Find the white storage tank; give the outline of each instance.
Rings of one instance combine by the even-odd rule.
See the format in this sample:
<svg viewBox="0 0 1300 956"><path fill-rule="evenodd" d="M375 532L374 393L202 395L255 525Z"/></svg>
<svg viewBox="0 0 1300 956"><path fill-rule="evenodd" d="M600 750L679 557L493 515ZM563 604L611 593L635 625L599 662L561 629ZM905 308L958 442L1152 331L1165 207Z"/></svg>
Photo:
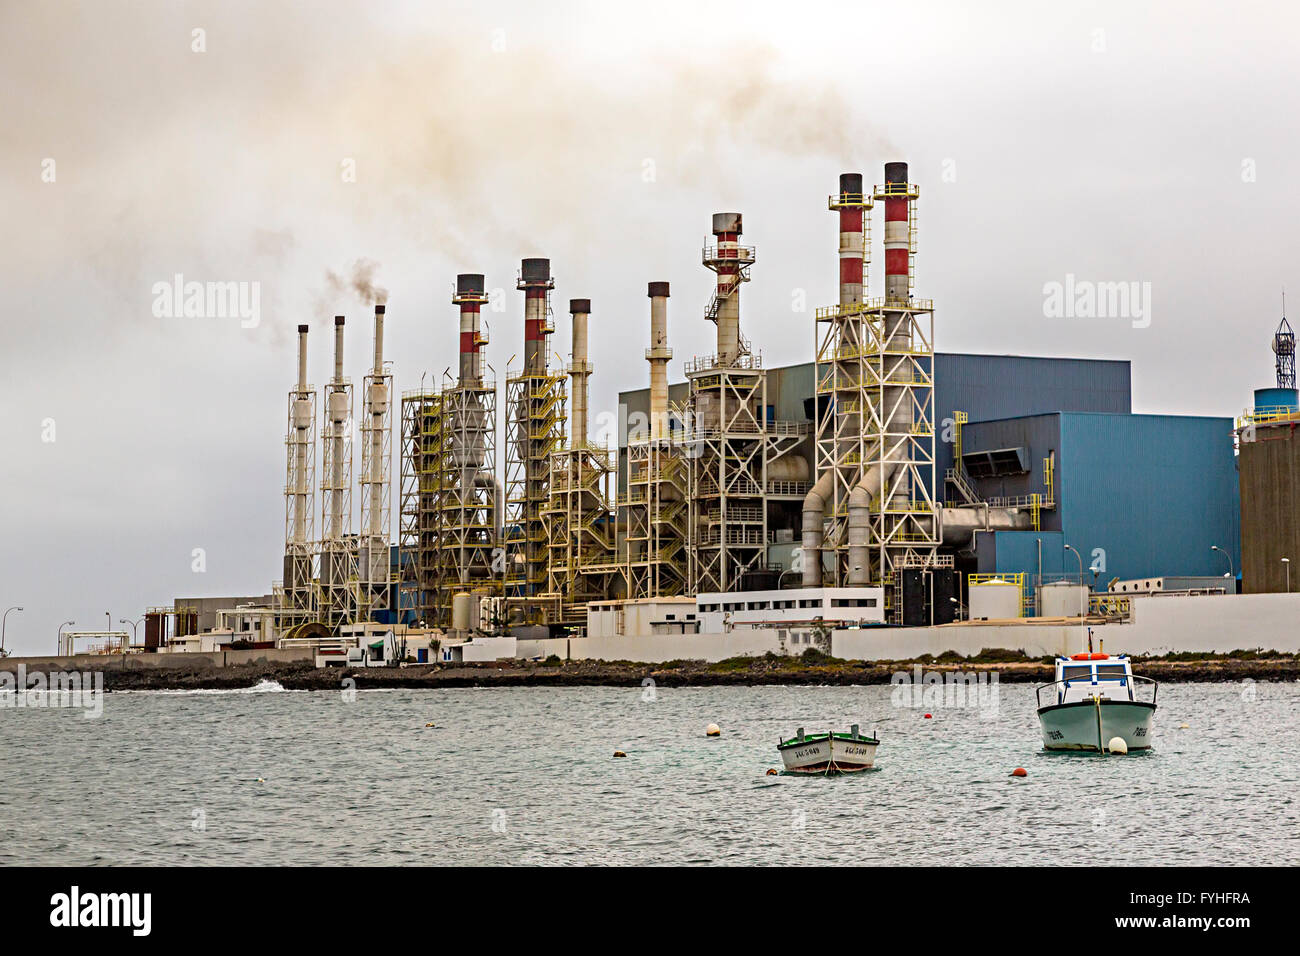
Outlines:
<svg viewBox="0 0 1300 956"><path fill-rule="evenodd" d="M1085 586L1066 581L1043 584L1038 590L1038 614L1043 617L1078 617L1087 611L1088 605L1089 589Z"/></svg>
<svg viewBox="0 0 1300 956"><path fill-rule="evenodd" d="M1012 581L995 578L970 585L968 589L969 603L969 619L974 620L980 619L997 620L1015 619L1021 617L1021 593L1020 586Z"/></svg>

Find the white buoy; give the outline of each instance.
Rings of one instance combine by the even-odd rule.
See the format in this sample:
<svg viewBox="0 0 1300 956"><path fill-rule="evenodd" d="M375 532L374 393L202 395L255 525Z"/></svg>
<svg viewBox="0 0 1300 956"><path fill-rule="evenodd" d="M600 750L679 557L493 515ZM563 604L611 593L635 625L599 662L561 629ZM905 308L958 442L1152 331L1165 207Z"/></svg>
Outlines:
<svg viewBox="0 0 1300 956"><path fill-rule="evenodd" d="M721 732L720 727L715 723L710 723L706 728L706 735L711 737L720 736Z"/></svg>
<svg viewBox="0 0 1300 956"><path fill-rule="evenodd" d="M1121 737L1117 736L1111 738L1107 745L1108 751L1115 754L1127 754L1128 748L1126 741Z"/></svg>

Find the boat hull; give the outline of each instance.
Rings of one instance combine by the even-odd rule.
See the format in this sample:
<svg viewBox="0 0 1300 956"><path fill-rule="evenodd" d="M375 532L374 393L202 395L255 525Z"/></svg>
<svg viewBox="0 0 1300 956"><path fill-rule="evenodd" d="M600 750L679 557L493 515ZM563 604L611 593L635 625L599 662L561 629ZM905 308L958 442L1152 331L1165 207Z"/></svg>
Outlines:
<svg viewBox="0 0 1300 956"><path fill-rule="evenodd" d="M873 768L878 742L865 738L856 740L823 737L780 748L786 774L829 775L865 771Z"/></svg>
<svg viewBox="0 0 1300 956"><path fill-rule="evenodd" d="M1115 701L1102 699L1099 706L1091 700L1046 706L1038 710L1044 748L1053 751L1068 751L1097 752L1116 736L1123 739L1129 751L1147 750L1151 748L1153 719L1156 708L1154 704L1140 701Z"/></svg>

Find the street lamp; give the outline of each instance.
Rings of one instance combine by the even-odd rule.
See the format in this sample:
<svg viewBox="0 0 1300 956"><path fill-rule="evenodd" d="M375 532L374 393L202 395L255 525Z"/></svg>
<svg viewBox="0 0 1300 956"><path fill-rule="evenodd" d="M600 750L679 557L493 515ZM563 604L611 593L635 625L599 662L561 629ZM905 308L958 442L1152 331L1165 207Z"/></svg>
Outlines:
<svg viewBox="0 0 1300 956"><path fill-rule="evenodd" d="M67 621L60 624L58 630L56 640L56 655L60 655L63 649L62 640L62 629L67 626L71 626L76 622L72 621Z"/></svg>
<svg viewBox="0 0 1300 956"><path fill-rule="evenodd" d="M0 657L8 656L8 652L5 649L5 629L7 625L7 617L10 612L16 610L20 612L24 610L22 606L12 606L7 609L0 620Z"/></svg>
<svg viewBox="0 0 1300 956"><path fill-rule="evenodd" d="M1228 562L1229 571L1225 576L1232 578L1236 576L1235 575L1232 560L1230 554L1216 545L1211 545L1211 551L1216 551L1224 555Z"/></svg>
<svg viewBox="0 0 1300 956"><path fill-rule="evenodd" d="M139 620L121 619L120 618L119 623L131 625L133 629L132 634L132 645L138 643L138 628Z"/></svg>
<svg viewBox="0 0 1300 956"><path fill-rule="evenodd" d="M1086 588L1083 570L1082 556L1080 552L1068 544L1064 544L1064 549L1075 553L1079 564L1079 572L1080 586ZM1086 608L1084 604L1086 597L1081 597L1081 612L1080 614L1081 620L1086 617Z"/></svg>
<svg viewBox="0 0 1300 956"><path fill-rule="evenodd" d="M1286 571L1286 591L1290 593L1290 588L1289 567L1290 561L1289 557L1282 557L1280 561L1284 564Z"/></svg>

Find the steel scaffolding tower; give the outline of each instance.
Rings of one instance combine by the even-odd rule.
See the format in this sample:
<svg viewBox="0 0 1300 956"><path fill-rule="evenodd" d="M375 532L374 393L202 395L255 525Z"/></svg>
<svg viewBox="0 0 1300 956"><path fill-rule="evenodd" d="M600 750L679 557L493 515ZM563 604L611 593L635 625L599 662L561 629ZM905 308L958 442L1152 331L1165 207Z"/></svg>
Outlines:
<svg viewBox="0 0 1300 956"><path fill-rule="evenodd" d="M754 247L739 244L742 222L740 214L722 213L713 215L714 244L702 249L702 264L717 273L717 286L705 317L717 323L717 354L687 361L685 369L689 383L687 456L691 466L688 484L689 578L694 593L739 590L761 584L768 568L769 510L773 490L783 492L782 498L801 498L807 482L795 482L796 488L770 487L771 464L792 452L805 438L808 430L802 423L779 423L769 419L765 376L759 356L753 354L739 327L739 290L755 260ZM792 473L783 468L783 479Z"/></svg>
<svg viewBox="0 0 1300 956"><path fill-rule="evenodd" d="M867 303L865 318L874 331L863 361L871 400L862 427L869 437L866 464L878 476L869 505L866 581L885 585L888 620L901 621L901 572L904 568L951 566L951 555L939 560L939 509L936 502L933 412L933 302L913 298L917 185L908 183L906 163L887 163L885 184L876 186L873 199L885 202L886 296ZM850 552L850 580L853 584L857 563Z"/></svg>
<svg viewBox="0 0 1300 956"><path fill-rule="evenodd" d="M352 535L352 438L353 386L343 375L343 350L344 316L335 316L334 375L324 389L325 421L322 431L321 518L321 537L319 548L320 619L332 629L356 619L357 608L355 540Z"/></svg>
<svg viewBox="0 0 1300 956"><path fill-rule="evenodd" d="M690 571L687 548L689 512L688 505L690 473L685 445L666 437L635 440L629 438L626 491L620 500L621 522L626 531L623 559L626 595L632 599L685 594L688 588Z"/></svg>
<svg viewBox="0 0 1300 956"><path fill-rule="evenodd" d="M365 405L362 421L362 461L360 522L361 531L358 541L358 620L369 620L376 609L388 608L393 580L390 552L391 528L391 494L392 427L391 416L392 376L383 358L385 305L375 305L374 326L374 362L370 373L364 377Z"/></svg>
<svg viewBox="0 0 1300 956"><path fill-rule="evenodd" d="M621 573L615 557L616 544L611 509L611 481L615 474L614 456L608 446L590 441L587 433L588 381L593 369L588 357L588 334L590 299L575 299L570 302L572 321L572 355L567 370L571 379L571 441L552 452L549 482L549 500L545 511L548 539L548 578L544 596L552 609L552 619L569 624L585 624L587 602L611 598L612 585Z"/></svg>
<svg viewBox="0 0 1300 956"><path fill-rule="evenodd" d="M417 622L430 626L443 624L437 569L437 560L441 526L442 483L445 477L441 407L442 393L420 390L403 392L401 412L399 539L399 608L410 611Z"/></svg>
<svg viewBox="0 0 1300 956"><path fill-rule="evenodd" d="M868 280L871 196L863 193L861 174L843 174L840 179L841 192L828 198L828 207L840 215L840 303L836 306L818 309L815 314L816 462L818 481L814 487L823 512L805 512L805 521L822 522L824 537L820 543L821 555L806 546L801 561L820 562L820 568L809 568L804 578L805 585L843 586L848 570L848 505L851 491L861 481L871 439L863 424L875 397L870 365L863 360L877 350L875 328L864 310L863 296ZM827 552L830 556L829 581L823 578Z"/></svg>
<svg viewBox="0 0 1300 956"><path fill-rule="evenodd" d="M548 611L537 599L547 588L548 535L546 510L549 498L551 456L563 440L566 406L564 375L552 373L548 367L548 339L554 329L548 294L554 286L548 259L524 259L517 287L525 293L525 348L523 369L508 374L507 389L508 416L506 442L505 595L516 623L543 623Z"/></svg>
<svg viewBox="0 0 1300 956"><path fill-rule="evenodd" d="M317 597L314 580L313 555L316 392L306 379L306 352L308 325L298 325L298 371L297 386L289 391L286 439L285 525L285 545L279 628L283 629L313 619L317 608Z"/></svg>

